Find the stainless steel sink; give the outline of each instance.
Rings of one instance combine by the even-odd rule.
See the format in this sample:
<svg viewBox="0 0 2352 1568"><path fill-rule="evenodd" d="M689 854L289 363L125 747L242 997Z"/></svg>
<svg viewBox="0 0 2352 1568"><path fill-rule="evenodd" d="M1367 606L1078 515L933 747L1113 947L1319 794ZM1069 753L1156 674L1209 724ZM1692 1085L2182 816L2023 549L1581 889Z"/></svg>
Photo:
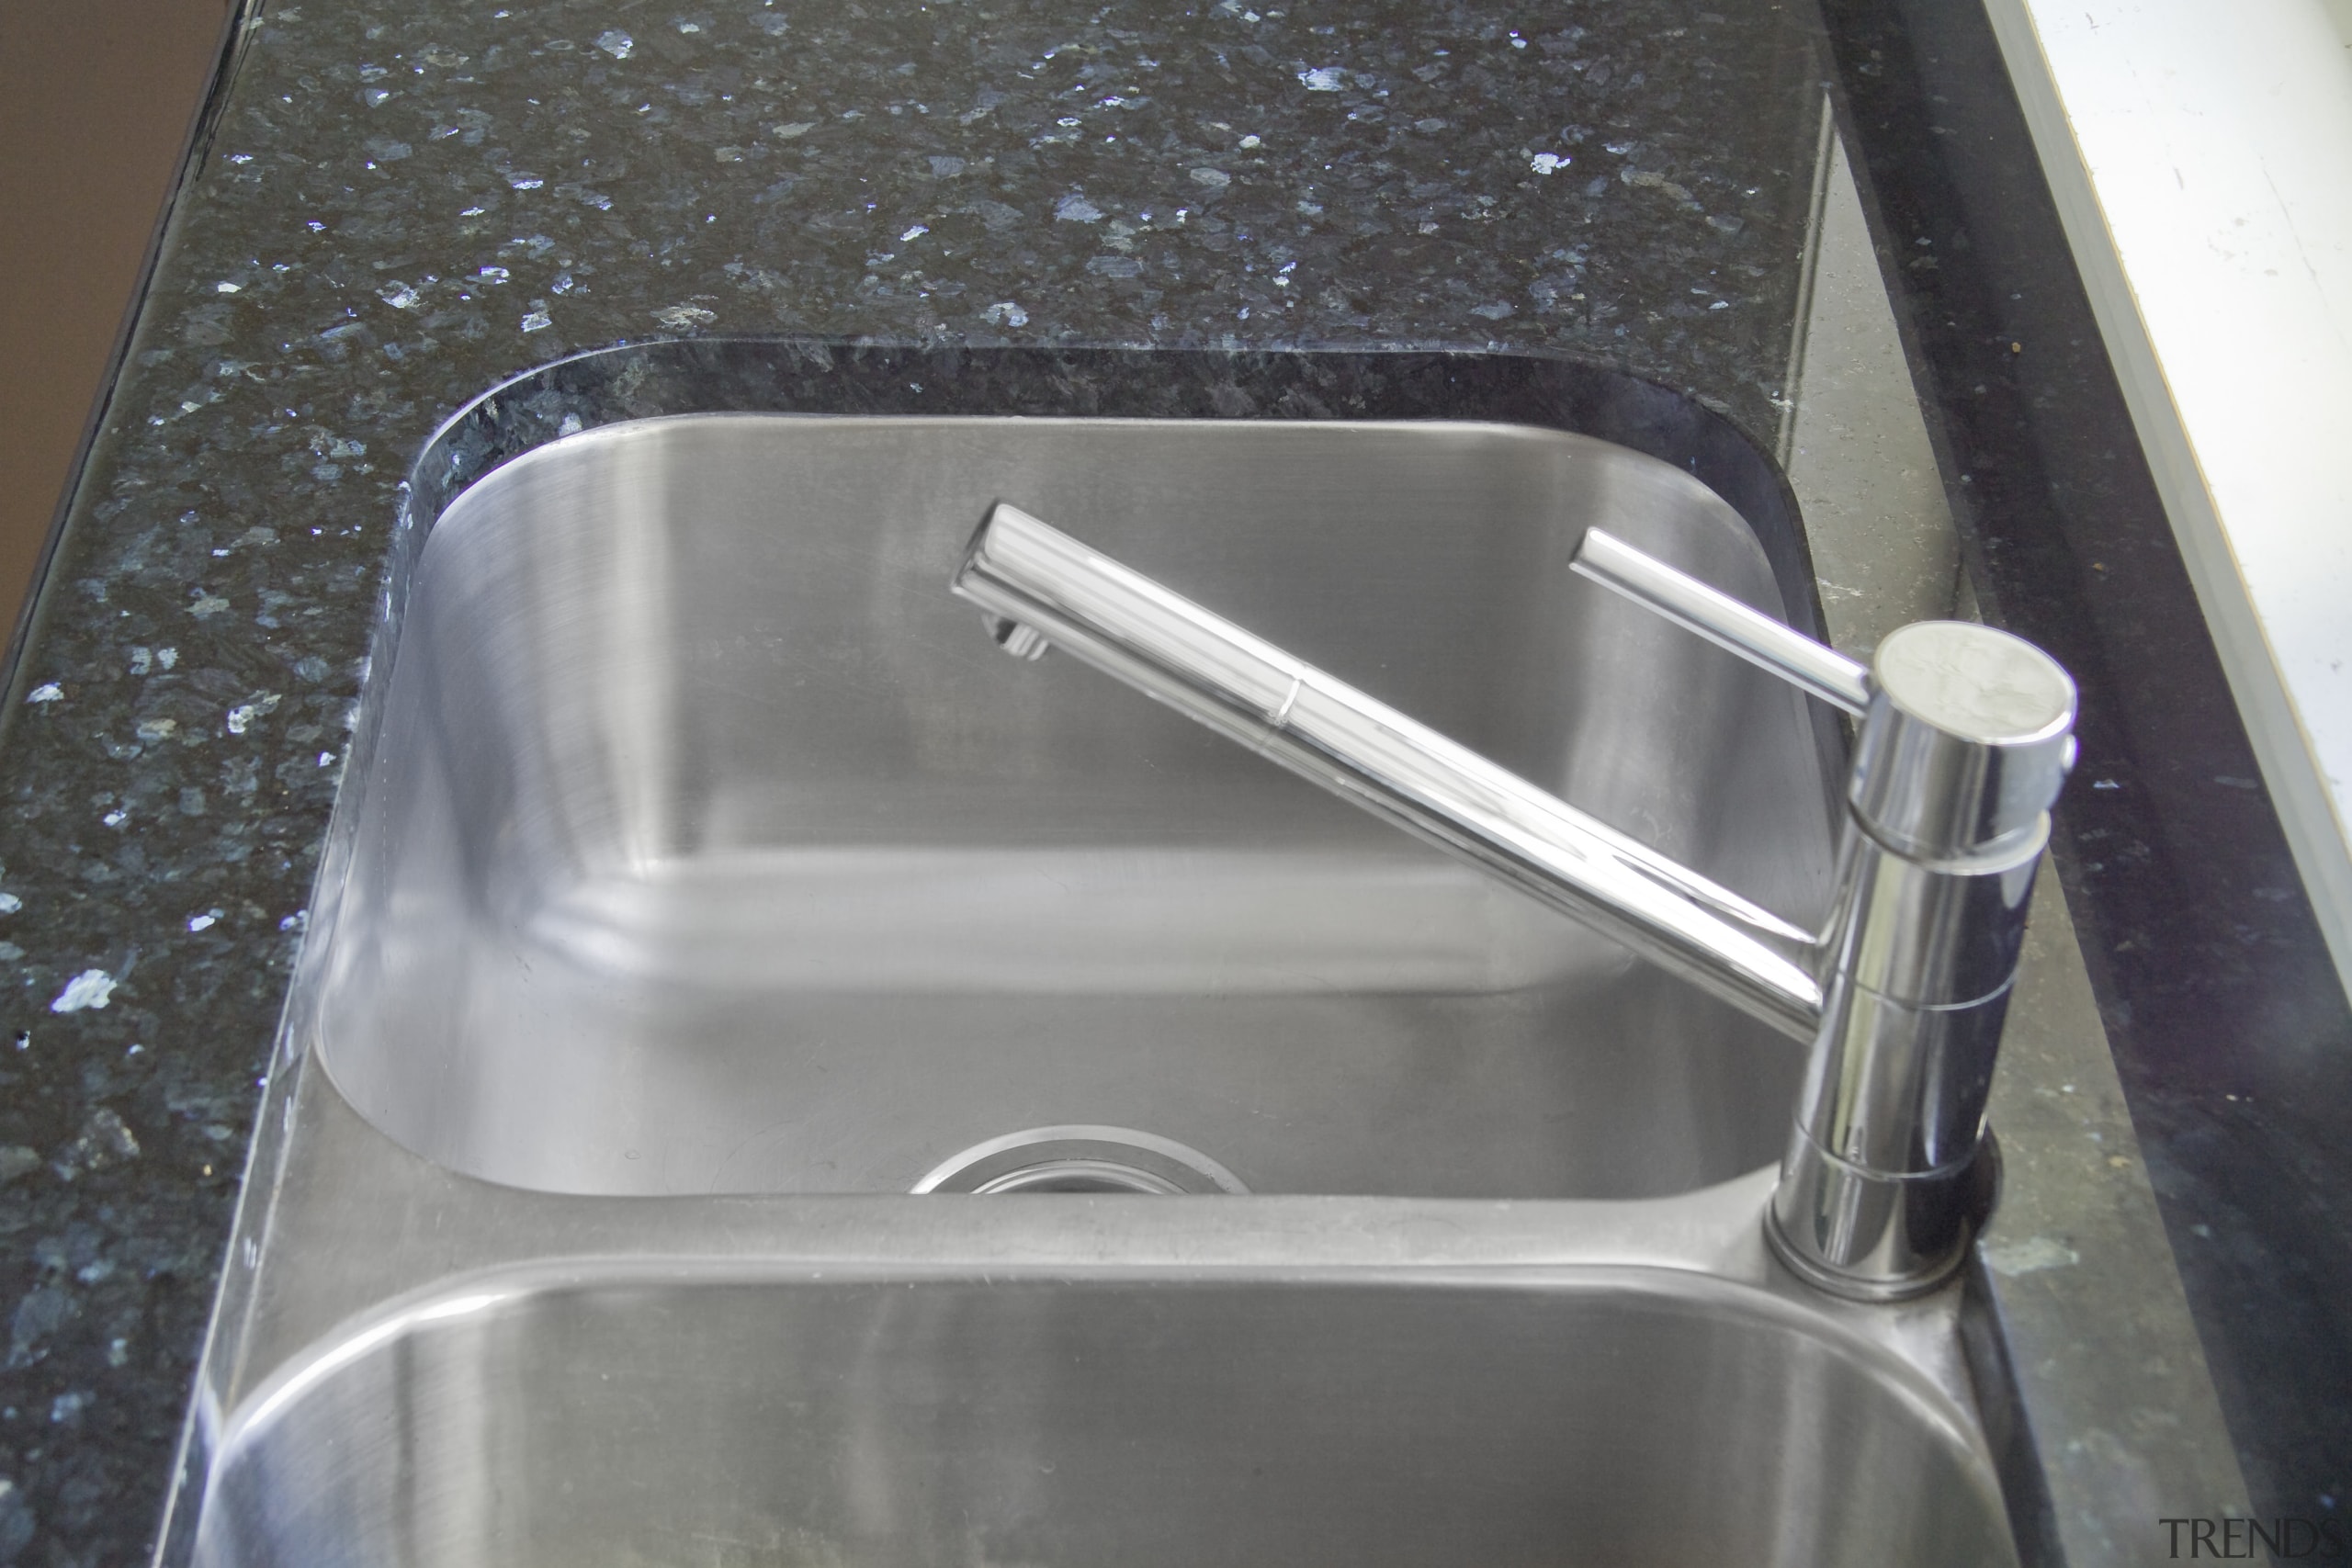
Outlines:
<svg viewBox="0 0 2352 1568"><path fill-rule="evenodd" d="M543 367L461 412L421 457L187 1427L157 1568L338 1564L1526 1563L1989 1564L2054 1562L2032 1426L2001 1336L2038 1309L1988 1272L1910 1303L1864 1307L1811 1292L1769 1256L1761 1226L1801 1055L1776 1033L1068 660L1010 661L946 583L987 506L1020 503L1794 921L1826 905L1838 738L1786 687L1568 572L1589 524L1817 631L1789 502L1761 455L1695 405L1593 367L1504 356L978 352L695 343L628 347ZM2028 995L2016 1012L2051 1083L2114 1086L2097 1035ZM2138 1379L2194 1340L2132 1329L2152 1288L2098 1297ZM2072 1122L2019 1145L2027 1203L2047 1206ZM1314 421L1101 417L1165 411L1173 386L1193 412L1305 407ZM2021 995L2062 972L2030 957Z"/></svg>
<svg viewBox="0 0 2352 1568"><path fill-rule="evenodd" d="M254 1393L220 1450L195 1560L208 1568L576 1568L582 1564L1201 1565L1580 1564L1789 1568L1951 1568L2010 1562L2001 1495L1960 1406L1885 1346L1763 1291L1660 1269L1008 1272L602 1266L499 1271L454 1281L356 1324Z"/></svg>
<svg viewBox="0 0 2352 1568"><path fill-rule="evenodd" d="M350 1101L393 1139L449 1168L522 1188L589 1194L905 1191L960 1150L1046 1123L1131 1128L1199 1150L1255 1192L1625 1198L1690 1190L1771 1162L1784 1139L1801 1054L1760 1026L1165 712L1113 695L1075 667L1015 668L945 588L967 536L995 500L1027 506L1779 913L1814 925L1829 893L1831 804L1815 726L1792 691L1570 575L1570 552L1594 523L1756 604L1783 610L1763 548L1740 514L1687 473L1615 445L1527 425L708 415L615 424L535 449L467 491L435 525L419 558L366 761L335 829L349 874L313 919L302 1030Z"/></svg>

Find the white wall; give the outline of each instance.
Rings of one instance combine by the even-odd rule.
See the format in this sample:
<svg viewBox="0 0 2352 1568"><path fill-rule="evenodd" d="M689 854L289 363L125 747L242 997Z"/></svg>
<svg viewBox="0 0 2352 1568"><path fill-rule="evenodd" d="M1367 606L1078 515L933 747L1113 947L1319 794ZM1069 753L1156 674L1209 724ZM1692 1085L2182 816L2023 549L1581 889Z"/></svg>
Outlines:
<svg viewBox="0 0 2352 1568"><path fill-rule="evenodd" d="M2272 796L2340 972L2352 983L2352 0L1985 0L2101 328Z"/></svg>

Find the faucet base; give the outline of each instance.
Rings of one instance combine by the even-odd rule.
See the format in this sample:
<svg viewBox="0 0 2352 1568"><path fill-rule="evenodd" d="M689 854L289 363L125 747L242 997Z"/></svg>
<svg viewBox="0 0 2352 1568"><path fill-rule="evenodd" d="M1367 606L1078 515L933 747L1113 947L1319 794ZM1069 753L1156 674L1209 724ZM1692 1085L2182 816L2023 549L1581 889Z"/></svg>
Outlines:
<svg viewBox="0 0 2352 1568"><path fill-rule="evenodd" d="M1861 1302L1889 1303L1928 1294L1948 1283L1962 1265L1982 1221L1990 1213L1998 1183L1998 1147L1987 1131L1969 1158L1937 1171L1900 1176L1865 1170L1832 1156L1801 1130L1794 1134L1780 1182L1763 1216L1764 1235L1774 1255L1800 1279L1829 1293Z"/></svg>

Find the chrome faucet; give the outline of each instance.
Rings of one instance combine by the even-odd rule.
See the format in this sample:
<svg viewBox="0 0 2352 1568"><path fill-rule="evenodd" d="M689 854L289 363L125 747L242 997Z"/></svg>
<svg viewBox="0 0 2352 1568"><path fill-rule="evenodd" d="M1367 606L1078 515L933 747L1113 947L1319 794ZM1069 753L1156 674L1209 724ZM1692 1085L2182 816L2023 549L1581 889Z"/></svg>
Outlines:
<svg viewBox="0 0 2352 1568"><path fill-rule="evenodd" d="M1781 1261L1815 1286L1860 1300L1895 1300L1937 1287L1959 1266L1982 1212L1984 1106L2052 805L2074 760L2075 684L2050 656L2013 635L1970 622L1917 622L1886 637L1868 668L1594 528L1578 547L1574 570L1859 717L1832 909L1823 931L1810 932L1717 886L1427 728L1010 505L997 505L975 536L952 587L982 609L1000 645L1030 659L1055 645L1571 916L1812 1046L1808 1070L1764 1231Z"/></svg>

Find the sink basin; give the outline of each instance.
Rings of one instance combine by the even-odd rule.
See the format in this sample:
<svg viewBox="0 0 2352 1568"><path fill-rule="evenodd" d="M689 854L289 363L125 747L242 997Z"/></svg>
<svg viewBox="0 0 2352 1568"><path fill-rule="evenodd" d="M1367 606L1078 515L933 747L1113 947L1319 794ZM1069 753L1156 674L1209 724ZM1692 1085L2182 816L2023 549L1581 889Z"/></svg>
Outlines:
<svg viewBox="0 0 2352 1568"><path fill-rule="evenodd" d="M157 1568L512 1564L1685 1563L1978 1565L2058 1560L2060 1527L2115 1528L2089 1497L2174 1495L2038 1453L2053 1432L2147 1431L2147 1368L2196 1363L2192 1331L2148 1337L2149 1275L2071 1231L2086 1266L2010 1282L1984 1252L1963 1287L1868 1307L1812 1292L1774 1259L1761 1227L1802 1062L1781 1036L1069 659L1012 661L947 582L986 510L1009 500L1788 918L1811 926L1827 905L1838 735L1790 689L1567 570L1590 523L1813 633L1811 574L1787 490L1754 446L1689 399L1590 365L1504 355L923 348L701 339L583 354L490 390L441 427L413 468L375 643L156 1551ZM2018 987L2041 1081L2114 1087L2078 964L2044 941ZM2009 1176L2028 1214L2075 1213L2074 1110L2023 1137ZM2058 1386L2046 1289L2086 1295L2128 1408L2072 1361ZM2191 1390L2183 1429L2227 1458L2219 1421ZM2233 1482L2201 1514L2245 1511Z"/></svg>
<svg viewBox="0 0 2352 1568"><path fill-rule="evenodd" d="M1815 728L1792 691L1569 574L1569 555L1590 523L1778 615L1784 606L1764 548L1740 514L1689 474L1621 446L1556 430L1498 423L741 415L638 419L536 448L469 488L433 524L401 604L390 676L373 694L334 834L349 874L313 922L303 1029L342 1093L387 1135L445 1168L516 1187L578 1194L906 1192L960 1152L1043 1124L1133 1129L1197 1150L1252 1191L1456 1197L1642 1197L1697 1189L1776 1159L1802 1066L1798 1048L1604 942L1066 660L1016 666L946 589L962 546L991 502L1011 500L1795 921L1816 924L1829 895L1832 798Z"/></svg>
<svg viewBox="0 0 2352 1568"><path fill-rule="evenodd" d="M1636 1269L1211 1275L1130 1269L1057 1276L629 1269L605 1265L475 1275L348 1328L255 1393L216 1459L195 1561L208 1568L585 1563L1170 1565L1418 1564L1917 1568L2013 1563L1998 1489L1958 1409L1911 1368L1799 1304L1694 1274Z"/></svg>

